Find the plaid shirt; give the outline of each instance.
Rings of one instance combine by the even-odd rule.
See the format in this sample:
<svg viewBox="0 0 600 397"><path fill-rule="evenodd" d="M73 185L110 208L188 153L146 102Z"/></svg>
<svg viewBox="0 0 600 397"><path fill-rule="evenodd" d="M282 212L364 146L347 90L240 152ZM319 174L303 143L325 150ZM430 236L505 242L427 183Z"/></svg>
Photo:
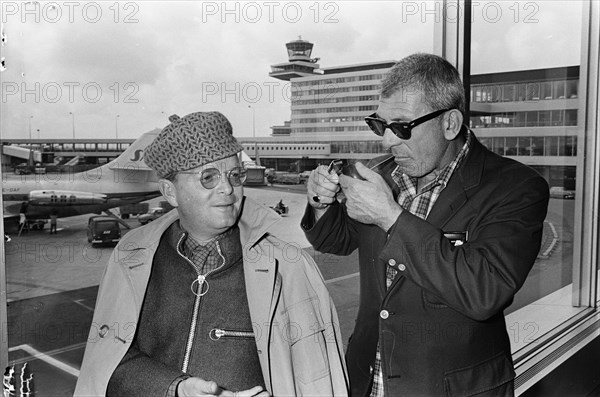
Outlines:
<svg viewBox="0 0 600 397"><path fill-rule="evenodd" d="M425 220L442 191L446 186L454 172L468 153L471 146L472 138L471 132L467 130L467 138L465 144L452 162L448 164L436 178L425 186L419 193L417 190L417 186L418 179L407 175L400 172L398 167L392 172L391 177L400 189L397 201L403 209ZM378 343L375 362L372 370L373 382L370 397L384 397L383 378L380 349ZM389 290L398 271L387 265L386 272L386 285Z"/></svg>

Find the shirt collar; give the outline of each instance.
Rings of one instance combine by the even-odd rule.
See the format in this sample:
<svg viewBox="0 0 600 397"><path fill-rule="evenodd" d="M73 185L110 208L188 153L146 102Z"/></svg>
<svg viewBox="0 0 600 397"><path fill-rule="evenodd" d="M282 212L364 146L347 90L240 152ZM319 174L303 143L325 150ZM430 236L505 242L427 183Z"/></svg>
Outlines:
<svg viewBox="0 0 600 397"><path fill-rule="evenodd" d="M466 140L464 145L456 156L440 173L437 177L423 188L423 192L429 190L439 185L446 186L455 170L456 170L462 161L467 155L472 145L472 133L468 128L464 127L466 131ZM413 195L416 195L417 177L411 177L399 171L399 165L391 173L393 179L402 190L409 189L414 189Z"/></svg>

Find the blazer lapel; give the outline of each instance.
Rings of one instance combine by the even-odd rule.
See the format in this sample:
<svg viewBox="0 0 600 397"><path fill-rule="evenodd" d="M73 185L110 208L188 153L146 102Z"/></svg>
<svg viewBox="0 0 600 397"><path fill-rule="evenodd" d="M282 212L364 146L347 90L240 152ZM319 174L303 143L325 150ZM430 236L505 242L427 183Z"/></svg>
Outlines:
<svg viewBox="0 0 600 397"><path fill-rule="evenodd" d="M448 184L437 199L427 218L428 222L442 229L448 222L468 200L469 196L469 190L479 185L484 166L484 149L473 134L470 150L468 156L464 159L464 163L458 168L452 176Z"/></svg>

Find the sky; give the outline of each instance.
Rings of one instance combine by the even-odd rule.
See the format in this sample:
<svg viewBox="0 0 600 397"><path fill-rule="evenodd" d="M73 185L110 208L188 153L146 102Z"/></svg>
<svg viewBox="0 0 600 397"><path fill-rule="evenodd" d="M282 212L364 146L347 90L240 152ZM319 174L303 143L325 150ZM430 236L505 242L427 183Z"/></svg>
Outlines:
<svg viewBox="0 0 600 397"><path fill-rule="evenodd" d="M415 52L433 52L434 26L445 19L453 22L463 10L452 7L444 17L440 3L431 1L227 1L111 1L82 2L76 1L36 2L2 1L2 70L1 74L0 133L5 138L135 138L148 131L166 126L170 114L182 116L193 112L217 110L229 117L237 137L268 136L272 127L290 119L290 83L268 77L271 65L288 61L285 43L300 38L314 43L313 54L322 68L360 63L396 60ZM581 3L576 1L473 1L472 74L526 69L576 65L580 63Z"/></svg>

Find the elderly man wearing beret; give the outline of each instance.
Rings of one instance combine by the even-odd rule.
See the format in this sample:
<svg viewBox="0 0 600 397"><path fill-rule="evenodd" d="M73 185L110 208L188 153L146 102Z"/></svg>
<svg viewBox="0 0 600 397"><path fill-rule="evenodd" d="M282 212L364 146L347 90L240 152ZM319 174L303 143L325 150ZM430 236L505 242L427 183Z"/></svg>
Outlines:
<svg viewBox="0 0 600 397"><path fill-rule="evenodd" d="M144 161L158 173L161 194L177 209L148 225L129 232L116 247L107 266L99 291L95 312L76 389L75 396L241 396L346 395L348 386L337 315L320 273L313 260L297 246L283 242L269 233L270 227L281 218L273 212L243 196L243 184L246 174L239 157L242 147L233 136L230 122L219 112L197 112L184 117L170 116L170 123L145 150Z"/></svg>

